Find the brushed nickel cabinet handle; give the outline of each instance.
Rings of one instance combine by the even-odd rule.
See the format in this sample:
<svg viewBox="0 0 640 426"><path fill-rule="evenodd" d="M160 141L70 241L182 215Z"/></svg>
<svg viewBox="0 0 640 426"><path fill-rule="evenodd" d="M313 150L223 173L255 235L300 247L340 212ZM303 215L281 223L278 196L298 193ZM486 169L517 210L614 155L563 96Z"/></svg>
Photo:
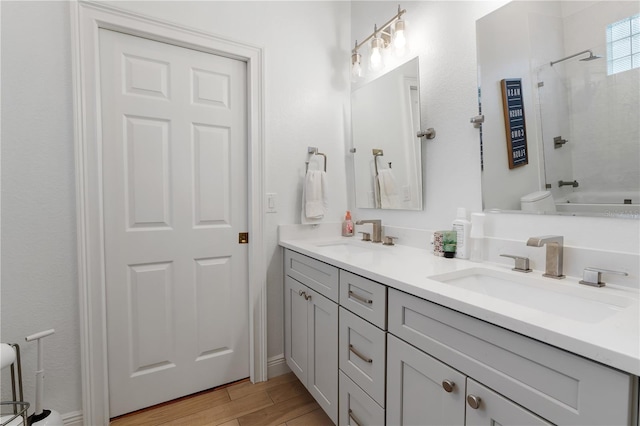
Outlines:
<svg viewBox="0 0 640 426"><path fill-rule="evenodd" d="M469 406L473 409L478 409L480 406L481 402L481 398L477 396L471 394L467 396L467 402Z"/></svg>
<svg viewBox="0 0 640 426"><path fill-rule="evenodd" d="M353 413L353 412L350 408L349 410L349 416L350 420L354 422L355 424L355 426L361 426L362 424L355 416Z"/></svg>
<svg viewBox="0 0 640 426"><path fill-rule="evenodd" d="M374 361L370 358L368 358L363 355L357 350L355 348L351 343L349 346L349 350L355 354L357 356L364 361L368 363L372 363Z"/></svg>
<svg viewBox="0 0 640 426"><path fill-rule="evenodd" d="M353 298L361 302L371 305L373 302L373 300L367 299L357 294L350 290L349 289L348 295L349 293L349 297Z"/></svg>
<svg viewBox="0 0 640 426"><path fill-rule="evenodd" d="M444 390L448 393L451 393L453 390L455 386L455 383L449 380L446 379L442 381L442 386Z"/></svg>

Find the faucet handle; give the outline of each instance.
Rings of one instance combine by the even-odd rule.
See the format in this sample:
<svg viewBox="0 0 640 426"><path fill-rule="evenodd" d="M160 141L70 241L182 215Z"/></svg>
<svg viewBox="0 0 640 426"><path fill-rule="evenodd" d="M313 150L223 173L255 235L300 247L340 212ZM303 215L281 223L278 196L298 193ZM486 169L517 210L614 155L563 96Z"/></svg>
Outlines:
<svg viewBox="0 0 640 426"><path fill-rule="evenodd" d="M628 273L620 271L609 270L600 268L590 267L586 267L583 272L583 280L580 280L578 283L598 287L603 287L606 283L601 281L601 277L603 273L613 274L625 276L628 276Z"/></svg>
<svg viewBox="0 0 640 426"><path fill-rule="evenodd" d="M362 234L362 241L371 241L371 234L368 232L360 232L358 233Z"/></svg>
<svg viewBox="0 0 640 426"><path fill-rule="evenodd" d="M515 260L515 266L512 270L520 272L527 273L532 272L529 265L529 258L515 255L505 254L500 254L501 257L506 257L511 258Z"/></svg>
<svg viewBox="0 0 640 426"><path fill-rule="evenodd" d="M395 244L393 240L397 239L397 237L389 236L385 236L384 239L383 245L391 246L395 245Z"/></svg>

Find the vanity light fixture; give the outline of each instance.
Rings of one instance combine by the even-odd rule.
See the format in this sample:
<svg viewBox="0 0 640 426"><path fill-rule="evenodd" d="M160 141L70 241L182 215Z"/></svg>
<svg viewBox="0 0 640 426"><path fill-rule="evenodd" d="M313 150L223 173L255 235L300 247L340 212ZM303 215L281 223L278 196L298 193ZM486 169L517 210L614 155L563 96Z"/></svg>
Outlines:
<svg viewBox="0 0 640 426"><path fill-rule="evenodd" d="M384 65L384 60L383 56L389 52L389 48L393 47L397 56L401 56L405 53L406 46L405 21L401 18L407 10L401 9L399 4L397 14L395 15L378 29L377 25L374 24L374 31L360 43L356 41L355 46L352 50L351 67L352 65L352 75L357 78L362 75L361 55L357 51L371 40L371 51L369 61L370 68L375 71L381 69Z"/></svg>

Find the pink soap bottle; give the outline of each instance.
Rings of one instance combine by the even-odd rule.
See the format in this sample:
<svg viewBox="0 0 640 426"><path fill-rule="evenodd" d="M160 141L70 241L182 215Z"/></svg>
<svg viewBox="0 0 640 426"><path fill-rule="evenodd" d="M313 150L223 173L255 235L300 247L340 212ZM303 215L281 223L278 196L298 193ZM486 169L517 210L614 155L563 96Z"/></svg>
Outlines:
<svg viewBox="0 0 640 426"><path fill-rule="evenodd" d="M354 226L352 220L350 211L346 211L345 219L344 220L342 224L342 236L346 237L350 237L354 235Z"/></svg>

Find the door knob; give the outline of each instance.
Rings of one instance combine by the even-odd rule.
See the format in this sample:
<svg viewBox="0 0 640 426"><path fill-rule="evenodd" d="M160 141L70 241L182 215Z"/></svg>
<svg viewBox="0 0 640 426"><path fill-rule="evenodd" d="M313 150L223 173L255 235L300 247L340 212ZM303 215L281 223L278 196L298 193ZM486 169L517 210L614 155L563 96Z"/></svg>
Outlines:
<svg viewBox="0 0 640 426"><path fill-rule="evenodd" d="M481 402L481 398L477 396L471 394L467 396L467 402L469 406L473 409L478 409L480 406Z"/></svg>
<svg viewBox="0 0 640 426"><path fill-rule="evenodd" d="M446 379L442 381L442 386L445 391L449 393L451 393L453 390L455 386L455 383L449 380Z"/></svg>

